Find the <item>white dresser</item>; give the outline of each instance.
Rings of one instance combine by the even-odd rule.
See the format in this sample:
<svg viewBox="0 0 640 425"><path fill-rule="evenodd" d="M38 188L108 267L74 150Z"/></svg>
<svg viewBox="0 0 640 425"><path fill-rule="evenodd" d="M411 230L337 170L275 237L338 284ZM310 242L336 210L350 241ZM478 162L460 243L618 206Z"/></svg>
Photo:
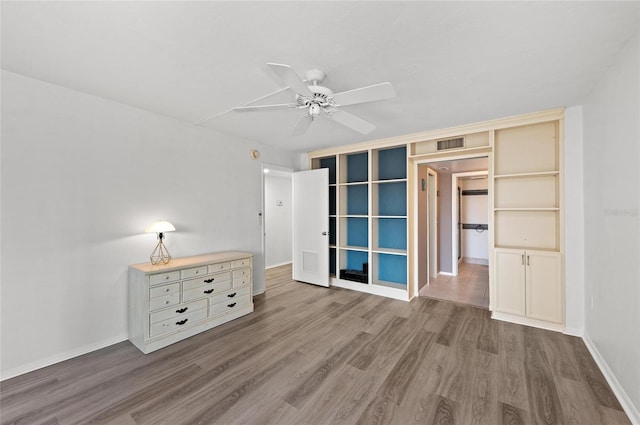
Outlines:
<svg viewBox="0 0 640 425"><path fill-rule="evenodd" d="M145 354L174 343L247 314L253 312L252 283L252 254L244 252L230 251L173 259L167 265L155 265L144 263L129 266L128 326L129 340Z"/></svg>

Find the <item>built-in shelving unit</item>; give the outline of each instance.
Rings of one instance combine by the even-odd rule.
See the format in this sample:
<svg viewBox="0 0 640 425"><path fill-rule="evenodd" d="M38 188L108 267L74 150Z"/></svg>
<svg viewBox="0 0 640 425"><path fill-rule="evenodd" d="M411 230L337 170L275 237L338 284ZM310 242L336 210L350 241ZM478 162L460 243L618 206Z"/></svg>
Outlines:
<svg viewBox="0 0 640 425"><path fill-rule="evenodd" d="M406 144L396 147L353 152L313 159L312 168L328 168L330 177L329 195L330 199L330 273L333 285L366 291L401 299L407 299L407 151ZM349 277L348 272L360 272Z"/></svg>
<svg viewBox="0 0 640 425"><path fill-rule="evenodd" d="M561 246L561 144L558 120L496 130L494 142L493 186L494 242L495 280L494 315L506 315L510 321L515 316L521 316L525 320L536 320L538 325L544 322L560 324L564 321Z"/></svg>

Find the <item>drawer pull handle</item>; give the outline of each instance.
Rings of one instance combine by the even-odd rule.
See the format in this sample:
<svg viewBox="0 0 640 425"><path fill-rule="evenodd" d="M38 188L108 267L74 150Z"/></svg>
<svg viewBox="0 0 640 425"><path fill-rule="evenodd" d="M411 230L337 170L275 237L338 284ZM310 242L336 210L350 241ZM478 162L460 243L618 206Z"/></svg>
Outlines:
<svg viewBox="0 0 640 425"><path fill-rule="evenodd" d="M228 307L232 308L233 307L237 304L234 302L235 303L228 304Z"/></svg>
<svg viewBox="0 0 640 425"><path fill-rule="evenodd" d="M228 293L227 297L232 298L236 296L238 294L234 292L235 293L229 294Z"/></svg>
<svg viewBox="0 0 640 425"><path fill-rule="evenodd" d="M188 319L189 318L176 322L176 325L180 326L185 324L186 322L187 324Z"/></svg>
<svg viewBox="0 0 640 425"><path fill-rule="evenodd" d="M183 308L176 310L176 313L183 313L187 311L188 309L188 307L184 307L186 308Z"/></svg>
<svg viewBox="0 0 640 425"><path fill-rule="evenodd" d="M206 283L210 283L214 281L215 279L213 278L209 278L211 279L205 279L204 282Z"/></svg>
<svg viewBox="0 0 640 425"><path fill-rule="evenodd" d="M211 289L203 291L205 294L210 294L214 292L214 289Z"/></svg>

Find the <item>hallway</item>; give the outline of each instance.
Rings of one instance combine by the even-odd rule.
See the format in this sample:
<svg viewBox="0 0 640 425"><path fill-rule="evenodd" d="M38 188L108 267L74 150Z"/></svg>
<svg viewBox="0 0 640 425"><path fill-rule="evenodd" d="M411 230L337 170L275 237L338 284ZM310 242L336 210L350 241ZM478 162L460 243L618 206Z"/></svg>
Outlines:
<svg viewBox="0 0 640 425"><path fill-rule="evenodd" d="M430 285L425 285L420 291L420 296L459 303L487 309L489 308L489 285L488 266L461 262L459 266L458 276L439 275L437 279L431 279Z"/></svg>

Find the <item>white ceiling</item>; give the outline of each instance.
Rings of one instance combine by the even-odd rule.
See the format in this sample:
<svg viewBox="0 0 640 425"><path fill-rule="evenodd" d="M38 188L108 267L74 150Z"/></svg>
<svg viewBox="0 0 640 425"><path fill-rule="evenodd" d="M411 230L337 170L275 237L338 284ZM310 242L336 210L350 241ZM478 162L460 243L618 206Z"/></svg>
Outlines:
<svg viewBox="0 0 640 425"><path fill-rule="evenodd" d="M220 131L294 151L305 151L389 137L581 103L617 53L640 26L640 2L381 2L377 1L331 2L2 2L2 68L7 70L194 123L216 116L204 124ZM288 136L299 112L291 111L234 112L229 109L283 88L267 71L266 62L288 63L303 76L307 69L318 68L328 73L324 84L337 92L385 81L393 82L398 95L395 99L345 107L348 111L377 125L377 129L365 136L327 120L316 120L304 136ZM289 91L268 99L268 103L293 100Z"/></svg>

